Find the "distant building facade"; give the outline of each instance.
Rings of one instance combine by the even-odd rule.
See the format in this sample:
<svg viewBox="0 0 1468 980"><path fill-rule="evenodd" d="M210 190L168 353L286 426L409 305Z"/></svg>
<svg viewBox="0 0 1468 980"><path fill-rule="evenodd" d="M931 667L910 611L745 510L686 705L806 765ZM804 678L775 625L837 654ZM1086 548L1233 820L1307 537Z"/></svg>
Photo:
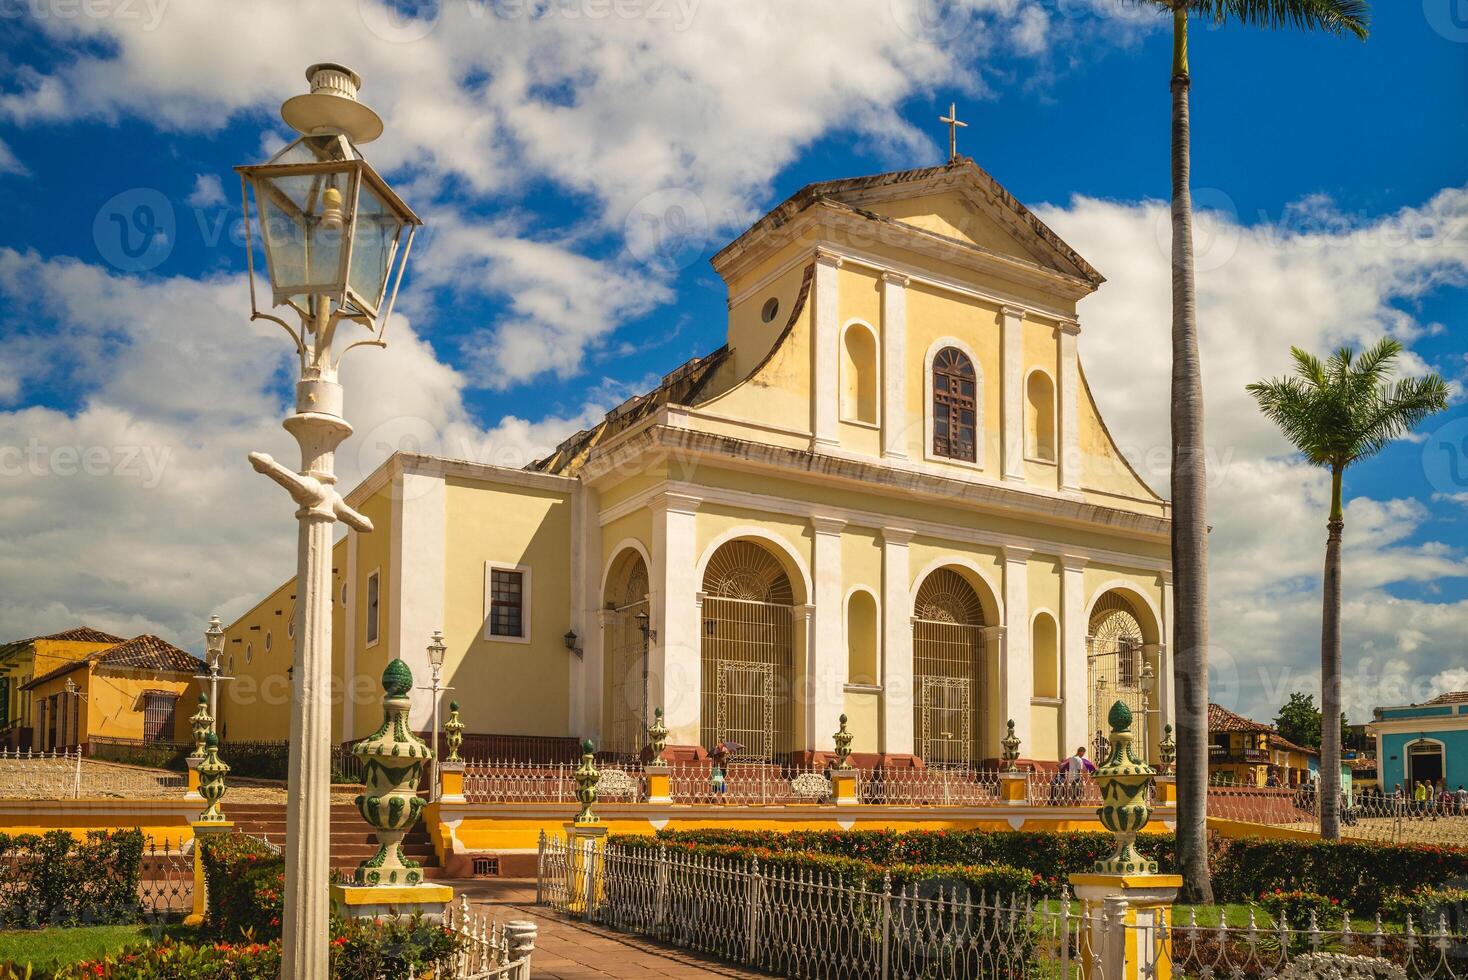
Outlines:
<svg viewBox="0 0 1468 980"><path fill-rule="evenodd" d="M1383 792L1390 793L1400 786L1408 795L1415 784L1424 781L1451 791L1468 786L1468 690L1443 694L1419 705L1374 708L1374 719L1367 727L1376 744L1379 786Z"/></svg>

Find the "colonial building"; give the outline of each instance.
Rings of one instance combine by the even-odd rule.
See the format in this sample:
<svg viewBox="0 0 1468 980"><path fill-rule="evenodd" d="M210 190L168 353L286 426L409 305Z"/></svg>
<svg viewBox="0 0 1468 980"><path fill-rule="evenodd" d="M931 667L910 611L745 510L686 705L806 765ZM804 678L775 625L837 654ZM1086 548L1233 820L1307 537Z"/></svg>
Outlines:
<svg viewBox="0 0 1468 980"><path fill-rule="evenodd" d="M0 644L0 744L13 748L30 749L35 743L35 715L31 695L23 689L33 679L65 665L81 661L89 655L123 642L123 638L86 626L81 626L59 632Z"/></svg>
<svg viewBox="0 0 1468 980"><path fill-rule="evenodd" d="M1437 788L1452 791L1468 785L1468 690L1440 695L1421 704L1375 708L1373 721L1367 724L1367 733L1375 739L1379 786L1385 792L1393 792L1399 787L1409 796L1417 783L1426 781Z"/></svg>
<svg viewBox="0 0 1468 980"><path fill-rule="evenodd" d="M728 291L727 343L671 371L654 391L631 399L524 470L398 452L347 498L377 526L372 534L348 533L335 549L334 669L343 683L338 738L363 737L379 720L373 684L390 657L402 657L426 685L429 634L442 628L449 648L443 672L471 733L553 739L590 736L606 751L637 753L654 709L664 709L674 755L695 756L723 742L737 758L778 759L828 752L843 713L864 757L960 766L998 758L1006 721L1013 719L1024 757L1050 763L1095 740L1115 699L1130 701L1151 747L1171 717L1169 508L1129 467L1099 415L1080 363L1078 305L1104 278L972 161L806 186L713 256ZM224 714L231 739L284 737L294 589L289 582L227 630L234 674ZM414 692L414 725L428 726L430 693Z"/></svg>

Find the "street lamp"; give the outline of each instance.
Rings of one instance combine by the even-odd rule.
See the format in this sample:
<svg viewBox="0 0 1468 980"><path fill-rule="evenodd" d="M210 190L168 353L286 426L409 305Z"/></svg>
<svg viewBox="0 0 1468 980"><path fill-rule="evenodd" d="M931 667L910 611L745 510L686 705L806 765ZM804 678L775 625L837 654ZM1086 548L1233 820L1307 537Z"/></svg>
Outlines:
<svg viewBox="0 0 1468 980"><path fill-rule="evenodd" d="M431 670L431 685L426 689L432 692L430 743L433 747L433 758L430 774L431 779L430 798L437 801L439 794L438 785L439 731L439 707L442 693L454 688L440 685L441 673L446 653L446 647L442 630L433 630L427 650Z"/></svg>
<svg viewBox="0 0 1468 980"><path fill-rule="evenodd" d="M235 679L231 676L221 674L226 640L225 632L218 616L211 616L210 624L205 633L206 673L193 676L196 680L209 682L210 689L208 705L211 716L210 729L217 736L219 731L220 711L218 700L218 687L220 682Z"/></svg>
<svg viewBox="0 0 1468 980"><path fill-rule="evenodd" d="M383 337L419 220L360 154L358 146L378 137L383 129L378 115L357 100L360 77L337 64L316 64L306 70L311 93L290 98L282 107L282 118L301 135L263 164L240 167L252 317L278 323L293 340L300 367L294 412L283 424L300 445L301 468L294 472L263 453L250 453L250 465L285 488L297 506L298 538L296 665L292 681L282 973L284 980L328 979L331 734L331 552L334 522L341 521L362 534L372 530L371 522L347 505L335 487L334 451L353 430L342 417L343 393L336 377L342 356L355 346L385 346ZM272 309L294 311L293 323L261 308L256 292L250 204L252 197L266 261ZM333 340L343 322L357 329L338 352Z"/></svg>

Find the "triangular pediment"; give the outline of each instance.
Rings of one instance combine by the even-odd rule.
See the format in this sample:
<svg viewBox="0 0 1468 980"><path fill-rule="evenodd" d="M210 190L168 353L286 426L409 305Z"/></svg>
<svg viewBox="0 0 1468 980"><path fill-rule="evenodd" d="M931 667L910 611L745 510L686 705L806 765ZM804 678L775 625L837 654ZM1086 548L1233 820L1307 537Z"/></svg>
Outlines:
<svg viewBox="0 0 1468 980"><path fill-rule="evenodd" d="M923 237L1010 259L1085 284L1086 292L1103 283L1104 277L985 171L968 158L960 158L945 165L809 184L773 210L717 255L714 264L756 242L765 232L787 224L812 206L842 207L872 220L913 229Z"/></svg>

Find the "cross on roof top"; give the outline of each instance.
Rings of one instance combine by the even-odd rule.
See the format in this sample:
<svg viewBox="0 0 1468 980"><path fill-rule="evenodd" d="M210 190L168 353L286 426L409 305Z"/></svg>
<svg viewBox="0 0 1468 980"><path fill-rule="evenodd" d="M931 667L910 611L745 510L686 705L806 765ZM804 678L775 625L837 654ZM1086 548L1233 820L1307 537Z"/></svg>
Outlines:
<svg viewBox="0 0 1468 980"><path fill-rule="evenodd" d="M966 128L968 124L959 120L956 113L956 103L950 103L950 109L948 115L940 118L940 122L947 124L950 132L950 147L949 158L950 162L957 159L956 138L958 128Z"/></svg>

